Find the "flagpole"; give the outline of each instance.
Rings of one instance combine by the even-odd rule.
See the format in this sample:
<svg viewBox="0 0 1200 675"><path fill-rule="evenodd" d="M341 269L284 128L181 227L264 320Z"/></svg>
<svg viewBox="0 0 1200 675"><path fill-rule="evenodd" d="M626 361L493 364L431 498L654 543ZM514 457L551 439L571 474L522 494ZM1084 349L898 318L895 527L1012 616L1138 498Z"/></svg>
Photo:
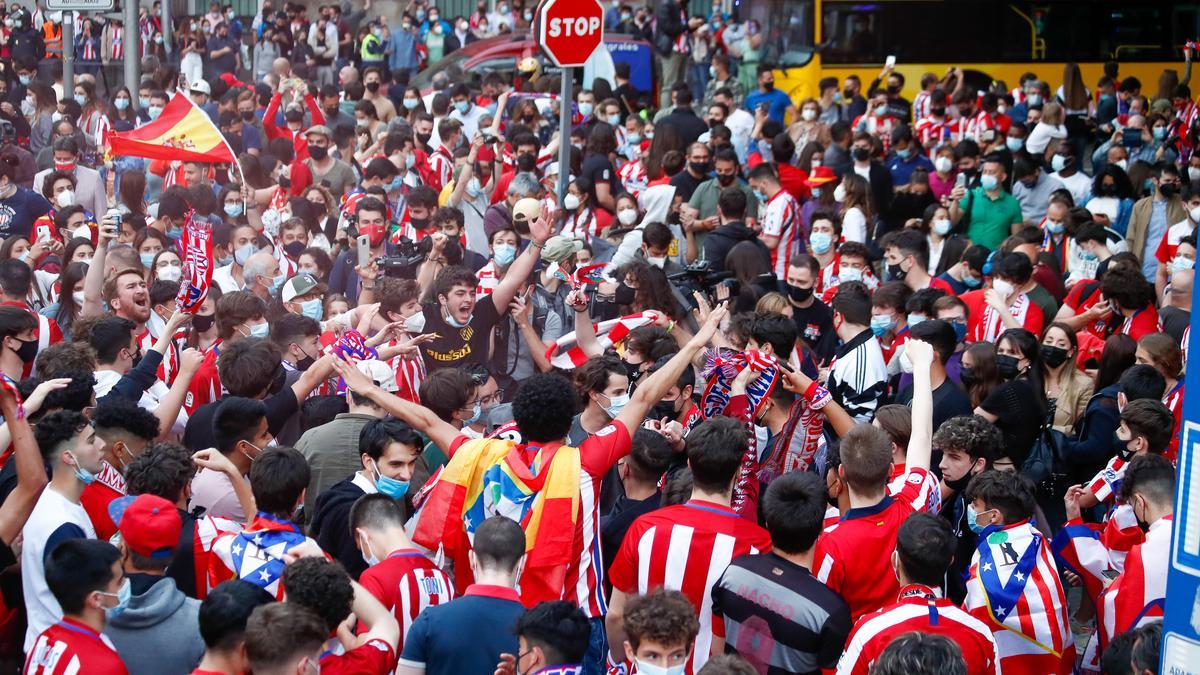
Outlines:
<svg viewBox="0 0 1200 675"><path fill-rule="evenodd" d="M217 125L213 124L221 141L228 151L233 159L232 164L236 167L240 184L246 188L246 183L238 155L234 150ZM182 96L189 105L212 123L211 119L203 109L196 105L187 93L177 88L175 96ZM245 200L243 197L243 213L247 208Z"/></svg>

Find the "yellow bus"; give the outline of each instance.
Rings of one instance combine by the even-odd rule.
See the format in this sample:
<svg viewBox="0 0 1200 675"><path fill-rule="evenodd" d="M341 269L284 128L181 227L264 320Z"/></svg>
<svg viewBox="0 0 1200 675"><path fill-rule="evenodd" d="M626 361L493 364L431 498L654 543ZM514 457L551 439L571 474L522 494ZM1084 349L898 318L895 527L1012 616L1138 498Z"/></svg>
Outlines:
<svg viewBox="0 0 1200 675"><path fill-rule="evenodd" d="M761 61L776 65L776 87L790 94L795 102L819 96L818 83L824 77L837 77L840 83L852 73L862 78L863 92L880 73L888 56L896 56L895 71L905 75L904 97L911 99L919 91L921 75L932 72L940 79L951 66L963 67L968 86L981 90L1000 80L1010 89L1018 87L1021 74L1031 71L1055 90L1061 83L1066 62L1079 63L1085 84L1094 92L1106 61L1119 62L1119 78L1135 76L1143 83L1142 95L1154 97L1163 69L1174 69L1182 78L1185 68L1182 45L1200 36L1200 3L1165 0L735 0L741 20L757 20L763 33ZM1200 89L1200 84L1192 82L1193 91Z"/></svg>

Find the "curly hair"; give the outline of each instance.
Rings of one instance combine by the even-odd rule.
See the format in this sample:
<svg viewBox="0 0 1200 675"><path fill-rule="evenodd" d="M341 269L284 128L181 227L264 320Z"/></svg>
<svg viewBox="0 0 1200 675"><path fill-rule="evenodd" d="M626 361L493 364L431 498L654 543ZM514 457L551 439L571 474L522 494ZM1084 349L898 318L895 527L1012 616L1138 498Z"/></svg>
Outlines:
<svg viewBox="0 0 1200 675"><path fill-rule="evenodd" d="M152 445L136 456L126 470L127 493L131 495L151 494L173 502L178 500L196 472L190 453L184 446L173 442L163 442Z"/></svg>
<svg viewBox="0 0 1200 675"><path fill-rule="evenodd" d="M50 461L54 454L62 449L63 444L68 442L72 439L90 423L82 413L71 410L61 410L46 415L34 428L34 435L44 460Z"/></svg>
<svg viewBox="0 0 1200 675"><path fill-rule="evenodd" d="M672 292L672 287L664 271L647 263L643 260L636 260L621 267L616 274L616 279L623 280L630 274L636 281L637 285L634 303L634 310L657 310L676 320L683 319L683 312Z"/></svg>
<svg viewBox="0 0 1200 675"><path fill-rule="evenodd" d="M996 460L1003 456L1005 451L1003 436L998 427L977 415L963 415L948 419L940 425L934 434L932 442L933 448L941 452L956 451L965 453L973 460L981 457L985 459L988 467Z"/></svg>
<svg viewBox="0 0 1200 675"><path fill-rule="evenodd" d="M350 615L354 592L349 575L341 563L320 557L305 557L286 567L282 579L288 602L298 604L315 612L325 624L331 633Z"/></svg>
<svg viewBox="0 0 1200 675"><path fill-rule="evenodd" d="M522 382L513 403L513 416L525 440L541 443L559 440L565 437L570 429L572 418L576 412L577 398L569 381L561 376L553 374L538 374Z"/></svg>
<svg viewBox="0 0 1200 675"><path fill-rule="evenodd" d="M666 647L682 644L690 646L698 633L699 623L694 609L690 601L680 591L666 590L660 587L649 594L635 597L629 600L624 616L624 623L627 636L634 649L644 640Z"/></svg>
<svg viewBox="0 0 1200 675"><path fill-rule="evenodd" d="M66 410L79 412L93 403L95 396L95 379L92 372L75 372L70 371L53 374L54 378L64 377L71 379L65 388L50 392L46 397L41 411ZM45 417L42 417L39 421L44 421Z"/></svg>
<svg viewBox="0 0 1200 675"><path fill-rule="evenodd" d="M96 430L121 430L147 441L155 439L159 434L159 420L150 412L131 400L119 397L108 397L99 402L93 411L92 420Z"/></svg>
<svg viewBox="0 0 1200 675"><path fill-rule="evenodd" d="M96 354L86 342L80 342L78 336L75 341L62 342L48 347L40 352L35 367L35 374L43 380L69 376L71 373L96 371Z"/></svg>

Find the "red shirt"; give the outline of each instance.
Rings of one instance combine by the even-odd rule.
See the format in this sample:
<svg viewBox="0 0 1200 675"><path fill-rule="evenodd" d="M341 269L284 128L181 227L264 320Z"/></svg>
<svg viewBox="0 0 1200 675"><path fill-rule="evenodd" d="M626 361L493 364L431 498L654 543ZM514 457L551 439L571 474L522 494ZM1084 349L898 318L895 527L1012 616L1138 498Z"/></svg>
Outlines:
<svg viewBox="0 0 1200 675"><path fill-rule="evenodd" d="M85 487L81 495L81 503L88 515L96 531L97 538L105 541L109 539L118 531L109 514L108 507L112 501L126 495L124 476L118 470L106 461L104 461L95 481Z"/></svg>
<svg viewBox="0 0 1200 675"><path fill-rule="evenodd" d="M446 603L454 598L453 585L447 575L422 553L415 549L403 549L393 552L377 564L370 567L362 574L359 581L371 594L392 611L401 628L401 637L396 652L402 653L404 637L417 617L426 607Z"/></svg>
<svg viewBox="0 0 1200 675"><path fill-rule="evenodd" d="M355 675L382 675L392 672L396 667L398 657L392 647L382 640L373 639L343 654L323 656L319 662L321 673L343 673Z"/></svg>
<svg viewBox="0 0 1200 675"><path fill-rule="evenodd" d="M852 630L838 668L840 675L867 675L870 666L894 638L909 632L940 634L959 646L966 663L968 675L993 675L997 673L998 658L994 639L988 626L953 604L949 599L936 597L932 589L918 584L903 587L896 603L860 619Z"/></svg>
<svg viewBox="0 0 1200 675"><path fill-rule="evenodd" d="M943 291L948 295L954 295L956 294L952 286L946 281L937 277L931 276L927 288L935 288Z"/></svg>
<svg viewBox="0 0 1200 675"><path fill-rule="evenodd" d="M987 304L985 297L986 289L980 289L961 294L960 299L968 306L968 342L994 342L1007 328L1000 315ZM1021 297L1008 310L1023 327L1035 335L1041 335L1044 321L1041 309L1024 294L1020 293Z"/></svg>
<svg viewBox="0 0 1200 675"><path fill-rule="evenodd" d="M770 535L762 528L740 516L727 506L692 498L687 504L662 508L637 518L628 530L609 572L613 587L627 594L645 594L660 586L683 592L697 610L701 627L687 672L698 671L708 659L714 635L714 620L710 595L713 586L733 559L748 553L765 553L771 551Z"/></svg>
<svg viewBox="0 0 1200 675"><path fill-rule="evenodd" d="M776 165L778 170L780 185L793 197L798 201L802 201L811 197L811 190L805 183L808 178L808 173L790 164L780 163Z"/></svg>
<svg viewBox="0 0 1200 675"><path fill-rule="evenodd" d="M1162 332L1163 328L1156 309L1151 304L1137 311L1130 317L1116 317L1121 323L1118 329L1120 333L1127 335L1136 341L1148 334Z"/></svg>
<svg viewBox="0 0 1200 675"><path fill-rule="evenodd" d="M190 417L199 407L217 400L220 396L222 389L216 363L220 353L221 340L217 340L205 353L204 359L193 377L184 401L184 407Z"/></svg>
<svg viewBox="0 0 1200 675"><path fill-rule="evenodd" d="M26 675L71 675L82 672L110 675L127 675L127 670L108 638L82 623L69 617L64 617L60 622L51 626L38 635L26 659L22 673Z"/></svg>
<svg viewBox="0 0 1200 675"><path fill-rule="evenodd" d="M905 487L893 497L887 495L875 506L849 509L836 526L825 531L817 542L814 560L817 578L844 598L855 620L867 613L882 608L897 596L900 588L890 561L899 526L926 501L927 470L910 467Z"/></svg>
<svg viewBox="0 0 1200 675"><path fill-rule="evenodd" d="M1086 311L1097 304L1103 298L1100 281L1082 281L1075 284L1065 298L1064 303L1072 308L1077 315ZM1081 332L1089 333L1102 341L1106 339L1106 333L1107 321L1098 320L1089 323L1083 327Z"/></svg>

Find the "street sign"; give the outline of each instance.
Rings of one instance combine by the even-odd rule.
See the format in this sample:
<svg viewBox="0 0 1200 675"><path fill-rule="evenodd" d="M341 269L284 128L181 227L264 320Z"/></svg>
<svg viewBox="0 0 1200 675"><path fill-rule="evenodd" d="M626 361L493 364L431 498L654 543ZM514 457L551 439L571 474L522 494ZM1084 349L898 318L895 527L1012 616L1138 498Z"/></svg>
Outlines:
<svg viewBox="0 0 1200 675"><path fill-rule="evenodd" d="M597 0L543 0L537 10L535 21L535 33L538 43L549 60L560 67L581 67L603 42L604 9Z"/></svg>
<svg viewBox="0 0 1200 675"><path fill-rule="evenodd" d="M73 11L98 12L111 11L115 5L115 0L45 0L45 9L48 11Z"/></svg>
<svg viewBox="0 0 1200 675"><path fill-rule="evenodd" d="M1158 672L1168 675L1200 675L1200 395L1200 369L1194 368L1186 375L1183 428L1177 464L1176 497L1173 519L1173 535L1165 601L1161 665ZM1188 352L1196 353L1200 346L1200 315L1193 306Z"/></svg>

